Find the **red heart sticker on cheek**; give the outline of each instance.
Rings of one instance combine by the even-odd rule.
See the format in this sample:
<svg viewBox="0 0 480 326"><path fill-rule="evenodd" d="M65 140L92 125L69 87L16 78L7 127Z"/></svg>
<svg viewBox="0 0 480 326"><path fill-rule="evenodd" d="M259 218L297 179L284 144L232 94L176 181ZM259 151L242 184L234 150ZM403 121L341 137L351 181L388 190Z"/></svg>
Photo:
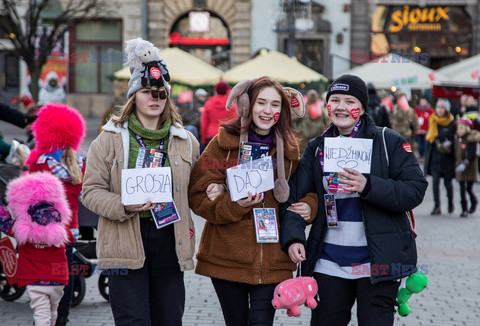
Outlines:
<svg viewBox="0 0 480 326"><path fill-rule="evenodd" d="M359 117L360 113L360 108L354 108L356 109L352 109L350 112L351 116L356 120Z"/></svg>
<svg viewBox="0 0 480 326"><path fill-rule="evenodd" d="M278 121L280 117L280 113L276 112L278 113L275 113L273 117L275 123L276 122Z"/></svg>
<svg viewBox="0 0 480 326"><path fill-rule="evenodd" d="M327 111L329 117L331 114L331 105L329 104L327 104Z"/></svg>

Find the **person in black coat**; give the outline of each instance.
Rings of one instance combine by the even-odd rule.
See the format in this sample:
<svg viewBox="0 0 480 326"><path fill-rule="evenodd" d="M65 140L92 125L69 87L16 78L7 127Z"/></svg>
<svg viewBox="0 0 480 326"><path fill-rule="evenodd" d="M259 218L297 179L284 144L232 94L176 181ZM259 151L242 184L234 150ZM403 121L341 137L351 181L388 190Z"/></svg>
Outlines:
<svg viewBox="0 0 480 326"><path fill-rule="evenodd" d="M281 224L280 235L282 249L287 252L293 261L301 264L302 275L313 275L318 284L320 301L312 315L311 325L347 325L351 318L351 308L357 300L357 317L360 325L393 325L396 300L399 284L398 280L416 272L417 254L414 233L407 213L422 202L427 187L427 183L410 146L402 136L391 129L377 127L371 117L364 112L368 97L365 83L356 76L344 75L333 82L328 91L327 106L332 123L323 135L311 140L301 158L298 169L290 181L290 195L288 201L280 207ZM337 174L324 172L324 140L331 137L348 137L372 139L371 165L370 174L362 174L353 169L347 168ZM301 216L291 211L289 206L309 192L316 192L319 198L318 211L307 240L305 234L306 222ZM327 222L326 213L336 211ZM336 215L337 221L332 223Z"/></svg>
<svg viewBox="0 0 480 326"><path fill-rule="evenodd" d="M371 83L367 83L368 97L368 103L366 111L373 119L377 126L382 127L392 128L390 117L390 115L387 109L381 102L381 100L377 93L375 86Z"/></svg>
<svg viewBox="0 0 480 326"><path fill-rule="evenodd" d="M0 102L0 120L10 123L20 128L24 128L29 124L33 122L36 118L36 116L25 115L25 114L18 110L12 108L6 104Z"/></svg>
<svg viewBox="0 0 480 326"><path fill-rule="evenodd" d="M440 186L440 179L443 178L445 187L447 191L448 205L448 213L453 213L454 209L454 199L452 181L455 176L455 159L453 147L454 138L456 130L454 117L450 112L450 102L445 99L438 99L436 105L434 114L429 117L429 125L426 137L427 143L426 156L424 164L425 175L432 175L432 187L434 198L434 207L430 215L441 215Z"/></svg>

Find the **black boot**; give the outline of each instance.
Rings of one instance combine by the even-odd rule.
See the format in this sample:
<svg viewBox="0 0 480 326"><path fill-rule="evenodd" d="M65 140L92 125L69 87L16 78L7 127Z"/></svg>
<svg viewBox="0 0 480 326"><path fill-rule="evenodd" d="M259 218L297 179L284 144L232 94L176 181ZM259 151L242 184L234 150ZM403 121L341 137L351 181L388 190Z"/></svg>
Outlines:
<svg viewBox="0 0 480 326"><path fill-rule="evenodd" d="M461 217L467 217L468 215L467 207L467 203L466 201L462 201L461 204L462 208L462 212L460 216Z"/></svg>
<svg viewBox="0 0 480 326"><path fill-rule="evenodd" d="M477 203L478 205L478 200L474 197L472 197L471 200L471 204L470 208L468 212L471 214L472 214L476 211Z"/></svg>
<svg viewBox="0 0 480 326"><path fill-rule="evenodd" d="M61 301L58 307L57 312L58 316L56 321L55 326L63 326L67 325L68 321L69 321L67 317L68 317L69 313L69 303L64 301Z"/></svg>
<svg viewBox="0 0 480 326"><path fill-rule="evenodd" d="M448 213L453 213L454 211L454 207L453 200L449 200L448 205Z"/></svg>
<svg viewBox="0 0 480 326"><path fill-rule="evenodd" d="M431 213L431 215L440 215L441 213L440 209L439 207L435 207Z"/></svg>

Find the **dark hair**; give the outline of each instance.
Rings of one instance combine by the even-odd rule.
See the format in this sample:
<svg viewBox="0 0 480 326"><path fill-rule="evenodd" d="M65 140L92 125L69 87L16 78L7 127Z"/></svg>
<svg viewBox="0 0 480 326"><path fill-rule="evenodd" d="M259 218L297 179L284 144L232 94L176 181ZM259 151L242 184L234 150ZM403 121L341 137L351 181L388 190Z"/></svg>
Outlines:
<svg viewBox="0 0 480 326"><path fill-rule="evenodd" d="M249 109L248 124L245 126L241 126L241 118L239 117L234 120L221 125L225 128L227 132L235 135L239 135L241 131L248 132L254 130L254 126L252 114L253 107L259 94L264 88L273 87L281 97L281 103L282 101L280 116L276 124L272 127L271 132L279 132L284 141L285 150L293 151L297 146L297 141L293 132L291 120L291 112L290 103L288 98L282 87L279 83L267 76L264 76L259 79L249 88L247 93L250 101Z"/></svg>

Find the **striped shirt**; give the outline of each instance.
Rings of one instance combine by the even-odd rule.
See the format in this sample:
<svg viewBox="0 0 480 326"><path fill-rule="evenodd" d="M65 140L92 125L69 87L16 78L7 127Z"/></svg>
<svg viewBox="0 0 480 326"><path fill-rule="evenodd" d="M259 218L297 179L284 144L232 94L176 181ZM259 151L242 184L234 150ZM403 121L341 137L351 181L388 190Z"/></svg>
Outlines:
<svg viewBox="0 0 480 326"><path fill-rule="evenodd" d="M370 255L368 250L362 214L360 198L357 192L352 193L334 192L339 227L333 228L328 228L321 253L314 270L315 272L337 277L348 279L356 279L370 276ZM333 194L329 190L328 181L332 173L324 173L323 181L323 185L327 193Z"/></svg>

